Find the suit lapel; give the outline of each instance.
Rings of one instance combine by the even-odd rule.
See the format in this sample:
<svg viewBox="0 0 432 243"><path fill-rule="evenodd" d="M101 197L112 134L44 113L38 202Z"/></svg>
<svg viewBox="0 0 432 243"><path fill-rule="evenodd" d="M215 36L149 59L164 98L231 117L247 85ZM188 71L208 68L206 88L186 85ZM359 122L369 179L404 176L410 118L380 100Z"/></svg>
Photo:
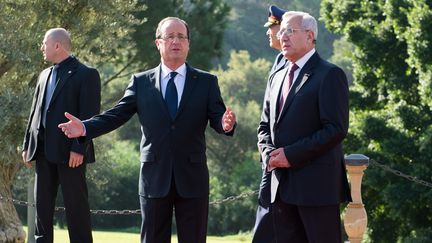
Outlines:
<svg viewBox="0 0 432 243"><path fill-rule="evenodd" d="M159 65L159 66L155 68L154 74L149 78L151 79L150 81L154 83L155 87L159 92L161 98L163 101L163 98L161 88L161 77L160 79L161 73L161 65Z"/></svg>
<svg viewBox="0 0 432 243"><path fill-rule="evenodd" d="M41 91L40 92L39 104L43 104L43 101L45 97L46 88L49 75L51 72L53 68L52 66L50 69L47 69L43 72L42 73L39 79L39 83Z"/></svg>
<svg viewBox="0 0 432 243"><path fill-rule="evenodd" d="M279 122L280 117L284 114L290 105L293 101L295 97L298 92L304 85L309 79L309 78L312 74L312 70L316 65L316 63L321 59L316 51L306 63L304 67L301 70L293 85L293 86L290 90L287 98L278 120Z"/></svg>
<svg viewBox="0 0 432 243"><path fill-rule="evenodd" d="M78 65L79 64L77 60L75 59L71 61L71 64L64 67L57 73L57 76L58 80L54 90L54 92L50 102L50 106L53 103L59 94L64 85L68 82L71 76L77 71Z"/></svg>
<svg viewBox="0 0 432 243"><path fill-rule="evenodd" d="M179 106L176 116L176 117L181 113L185 106L185 105L190 97L198 79L198 77L194 69L187 64L186 65L186 75L184 87Z"/></svg>
<svg viewBox="0 0 432 243"><path fill-rule="evenodd" d="M273 107L271 111L275 114L274 117L276 117L276 121L280 115L279 113L278 115L278 108L281 88L282 88L284 80L288 74L288 67L283 68L280 72L277 72L273 78L273 81L270 96L270 107Z"/></svg>
<svg viewBox="0 0 432 243"><path fill-rule="evenodd" d="M158 92L157 97L158 97L157 102L161 109L162 110L163 110L168 119L171 119L171 117L169 113L168 108L162 94L161 85L161 63L159 66L154 69L154 73L151 75L150 76L150 82L154 84L155 87Z"/></svg>

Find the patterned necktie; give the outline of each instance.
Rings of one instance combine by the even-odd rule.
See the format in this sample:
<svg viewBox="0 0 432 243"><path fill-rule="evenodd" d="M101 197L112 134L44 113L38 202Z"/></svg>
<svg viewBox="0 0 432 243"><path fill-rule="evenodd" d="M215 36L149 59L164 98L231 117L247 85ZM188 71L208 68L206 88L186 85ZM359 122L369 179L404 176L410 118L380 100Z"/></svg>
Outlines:
<svg viewBox="0 0 432 243"><path fill-rule="evenodd" d="M171 72L170 74L170 78L167 85L165 95L165 99L171 118L174 119L176 115L178 102L178 96L176 86L174 82L174 79L177 74L177 72Z"/></svg>
<svg viewBox="0 0 432 243"><path fill-rule="evenodd" d="M42 118L42 123L45 128L46 126L46 114L56 85L57 73L58 66L56 64L52 69L52 71L49 79L47 84L45 98L44 112Z"/></svg>
<svg viewBox="0 0 432 243"><path fill-rule="evenodd" d="M284 103L288 95L290 89L293 83L294 72L299 68L294 62L290 69L288 76L288 82L286 79L282 87L282 92L280 96L279 107L279 114L281 110L282 112L283 105L284 107Z"/></svg>

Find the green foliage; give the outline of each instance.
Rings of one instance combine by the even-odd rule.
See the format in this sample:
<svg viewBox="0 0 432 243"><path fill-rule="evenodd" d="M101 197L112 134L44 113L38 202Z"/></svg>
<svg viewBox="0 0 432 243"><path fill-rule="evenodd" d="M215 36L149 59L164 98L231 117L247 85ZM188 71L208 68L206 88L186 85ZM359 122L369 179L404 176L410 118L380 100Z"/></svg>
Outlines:
<svg viewBox="0 0 432 243"><path fill-rule="evenodd" d="M347 153L363 153L372 158L393 168L427 181L432 181L432 167L430 163L432 158L431 141L432 68L431 47L432 36L430 32L432 20L431 1L422 0L362 1L342 0L344 1L324 0L321 5L323 18L327 27L331 30L344 35L353 45L352 53L354 82L351 88L351 106L350 131L346 143ZM363 196L369 217L370 237L374 242L423 242L431 236L432 212L430 205L432 193L428 188L380 170L376 167L372 167L367 170L364 179Z"/></svg>
<svg viewBox="0 0 432 243"><path fill-rule="evenodd" d="M231 52L227 70L220 68L212 72L218 76L221 92L227 106L231 107L236 114L238 123L236 128L234 137L225 137L215 133L209 128L206 135L211 183L210 201L240 194L258 189L261 176L261 167L256 142L256 129L259 122L261 111L261 105L266 85L267 77L271 63L261 59L252 61L247 51ZM257 194L237 201L211 206L209 216L209 225L208 230L210 234L223 234L249 231L253 226L257 204Z"/></svg>
<svg viewBox="0 0 432 243"><path fill-rule="evenodd" d="M336 40L333 42L333 46L334 52L331 58L330 59L331 62L343 68L343 69L347 76L349 83L351 84L353 80L352 73L353 73L352 60L353 57L352 50L354 48L352 44L344 38L343 38Z"/></svg>
<svg viewBox="0 0 432 243"><path fill-rule="evenodd" d="M90 165L87 167L89 174L89 199L91 208L98 209L112 209L116 210L133 209L131 210L139 209L138 182L140 169L139 152L136 148L136 142L116 139L112 136L108 135L97 138L97 160L98 166ZM94 227L101 228L116 228L135 227L140 225L141 219L139 215L131 216L107 215L99 215L92 218L92 223Z"/></svg>

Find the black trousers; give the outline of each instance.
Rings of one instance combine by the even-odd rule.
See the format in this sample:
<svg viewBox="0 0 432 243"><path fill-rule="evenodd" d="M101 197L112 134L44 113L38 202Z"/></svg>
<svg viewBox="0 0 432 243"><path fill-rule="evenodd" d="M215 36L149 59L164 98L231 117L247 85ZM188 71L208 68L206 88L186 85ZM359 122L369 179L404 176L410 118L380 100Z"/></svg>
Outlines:
<svg viewBox="0 0 432 243"><path fill-rule="evenodd" d="M276 235L276 243L342 243L341 232L340 207L339 205L322 206L315 206L311 207L307 206L301 206L283 203L278 196L273 205L273 218Z"/></svg>
<svg viewBox="0 0 432 243"><path fill-rule="evenodd" d="M142 218L141 233L141 243L171 243L172 216L174 211L177 230L178 243L205 243L206 241L208 214L208 205L209 201L208 196L200 198L184 198L179 195L178 194L173 181L170 191L166 197L160 198L147 198L140 195L140 201Z"/></svg>
<svg viewBox="0 0 432 243"><path fill-rule="evenodd" d="M271 196L270 197L271 183L271 173L267 172L264 169L263 173L262 178L260 185L259 198L259 203L256 215L255 225L253 230L253 234L252 243L275 243L276 241L274 231L272 215Z"/></svg>
<svg viewBox="0 0 432 243"><path fill-rule="evenodd" d="M88 193L85 174L86 168L85 163L76 168L71 168L66 164L59 164L53 163L47 160L42 152L38 152L36 163L35 190L36 214L36 220L35 239L37 243L53 243L53 221L55 202L59 184L61 188L66 210L66 217L68 228L69 238L71 243L89 243L93 242L91 230L91 226L90 211L88 201Z"/></svg>

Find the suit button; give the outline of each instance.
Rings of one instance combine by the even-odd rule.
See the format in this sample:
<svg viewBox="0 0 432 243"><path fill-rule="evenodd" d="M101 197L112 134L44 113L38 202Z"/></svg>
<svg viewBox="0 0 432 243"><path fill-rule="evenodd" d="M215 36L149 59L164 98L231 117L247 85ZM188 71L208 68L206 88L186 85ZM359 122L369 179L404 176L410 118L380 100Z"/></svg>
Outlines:
<svg viewBox="0 0 432 243"><path fill-rule="evenodd" d="M171 130L174 130L175 129L175 125L171 125Z"/></svg>

